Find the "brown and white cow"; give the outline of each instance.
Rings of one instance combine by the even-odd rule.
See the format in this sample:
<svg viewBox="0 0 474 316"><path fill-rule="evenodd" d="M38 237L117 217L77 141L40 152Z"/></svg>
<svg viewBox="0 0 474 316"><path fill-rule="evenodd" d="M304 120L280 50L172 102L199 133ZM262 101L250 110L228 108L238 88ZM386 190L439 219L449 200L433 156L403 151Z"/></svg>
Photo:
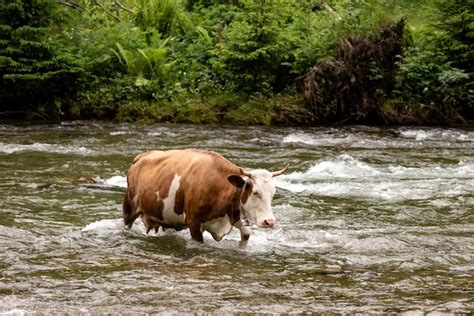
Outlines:
<svg viewBox="0 0 474 316"><path fill-rule="evenodd" d="M262 169L246 171L236 166L221 155L216 152L193 149L160 151L153 150L136 156L127 173L127 188L123 202L123 216L125 225L130 228L137 217L141 215L147 232L154 228L157 232L159 227L179 229L189 228L193 239L199 242L203 241L203 231L209 231L214 239L219 241L230 232L233 226L240 230L243 243L249 239L251 222L262 228L272 228L276 223L271 204L275 189L271 178L285 172L288 166L279 171L273 172Z"/></svg>

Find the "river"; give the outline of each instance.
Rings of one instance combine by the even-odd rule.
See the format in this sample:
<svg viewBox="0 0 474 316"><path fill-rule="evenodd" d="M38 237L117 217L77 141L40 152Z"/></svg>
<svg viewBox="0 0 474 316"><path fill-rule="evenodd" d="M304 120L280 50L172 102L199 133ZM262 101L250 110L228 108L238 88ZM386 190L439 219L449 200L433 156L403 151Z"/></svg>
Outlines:
<svg viewBox="0 0 474 316"><path fill-rule="evenodd" d="M0 315L60 314L210 313L221 314L244 313L409 313L473 313L474 307L474 130L411 127L385 128L358 126L334 128L286 128L174 125L141 125L83 122L72 122L49 126L22 126L0 125ZM121 199L126 184L125 173L134 155L149 149L187 148L205 148L220 152L236 164L251 168L279 169L289 163L290 167L286 174L274 179L278 188L273 203L278 224L271 231L254 227L247 248L239 247L240 233L235 229L222 242L216 242L205 232L203 245L193 242L188 231L146 233L140 219L131 230L125 230L121 221Z"/></svg>

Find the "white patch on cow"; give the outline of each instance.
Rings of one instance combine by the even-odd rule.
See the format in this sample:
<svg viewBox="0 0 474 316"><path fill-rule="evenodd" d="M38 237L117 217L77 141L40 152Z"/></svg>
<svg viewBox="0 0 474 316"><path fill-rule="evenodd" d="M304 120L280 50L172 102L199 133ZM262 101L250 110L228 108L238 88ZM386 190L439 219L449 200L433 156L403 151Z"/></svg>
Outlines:
<svg viewBox="0 0 474 316"><path fill-rule="evenodd" d="M160 198L160 194L157 190L156 194L158 200L162 200L164 205L163 212L162 214L164 222L170 225L180 225L185 224L185 213L180 214L176 214L174 210L175 204L176 194L180 186L180 175L175 174L170 186L168 196L163 199Z"/></svg>
<svg viewBox="0 0 474 316"><path fill-rule="evenodd" d="M201 227L204 230L210 232L213 237L216 241L220 241L225 235L229 234L233 226L231 225L230 220L228 215L226 214L225 216L221 217L219 217L208 222L202 224Z"/></svg>

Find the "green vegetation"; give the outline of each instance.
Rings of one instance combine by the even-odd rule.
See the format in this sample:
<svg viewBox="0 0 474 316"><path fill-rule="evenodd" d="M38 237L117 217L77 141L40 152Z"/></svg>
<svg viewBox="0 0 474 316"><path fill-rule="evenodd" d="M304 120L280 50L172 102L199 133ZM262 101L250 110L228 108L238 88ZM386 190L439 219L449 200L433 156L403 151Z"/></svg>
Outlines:
<svg viewBox="0 0 474 316"><path fill-rule="evenodd" d="M0 117L41 118L50 120L88 118L124 121L259 124L326 124L339 122L385 124L465 124L473 121L473 74L474 0L390 0L329 0L325 1L251 0L0 0Z"/></svg>
<svg viewBox="0 0 474 316"><path fill-rule="evenodd" d="M75 91L74 87L82 75L82 70L71 54L67 45L63 45L60 30L54 30L60 26L61 21L55 20L57 6L49 1L29 1L15 0L3 2L0 12L0 99L2 110L6 110L12 113L33 113L32 111L51 114L55 119L60 110L62 102L74 96Z"/></svg>

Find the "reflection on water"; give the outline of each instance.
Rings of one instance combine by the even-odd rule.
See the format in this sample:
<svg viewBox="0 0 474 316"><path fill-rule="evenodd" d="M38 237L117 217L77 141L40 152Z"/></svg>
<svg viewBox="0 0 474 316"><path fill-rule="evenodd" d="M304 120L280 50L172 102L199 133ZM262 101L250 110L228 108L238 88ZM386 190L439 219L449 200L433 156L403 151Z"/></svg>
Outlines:
<svg viewBox="0 0 474 316"><path fill-rule="evenodd" d="M178 313L182 312L225 313L329 313L472 312L474 291L474 132L468 130L428 128L380 128L362 127L299 129L161 125L151 126L100 124L75 122L56 126L0 126L0 205L3 213L0 219L0 314L93 313ZM121 221L121 198L126 182L124 174L134 155L148 149L165 149L186 147L206 148L219 151L237 164L246 167L277 169L289 162L291 167L287 174L274 179L278 189L273 205L279 224L272 230L254 229L247 248L239 248L239 232L235 230L218 244L206 233L204 246L192 241L188 231L147 234L139 220L131 230L124 230Z"/></svg>

